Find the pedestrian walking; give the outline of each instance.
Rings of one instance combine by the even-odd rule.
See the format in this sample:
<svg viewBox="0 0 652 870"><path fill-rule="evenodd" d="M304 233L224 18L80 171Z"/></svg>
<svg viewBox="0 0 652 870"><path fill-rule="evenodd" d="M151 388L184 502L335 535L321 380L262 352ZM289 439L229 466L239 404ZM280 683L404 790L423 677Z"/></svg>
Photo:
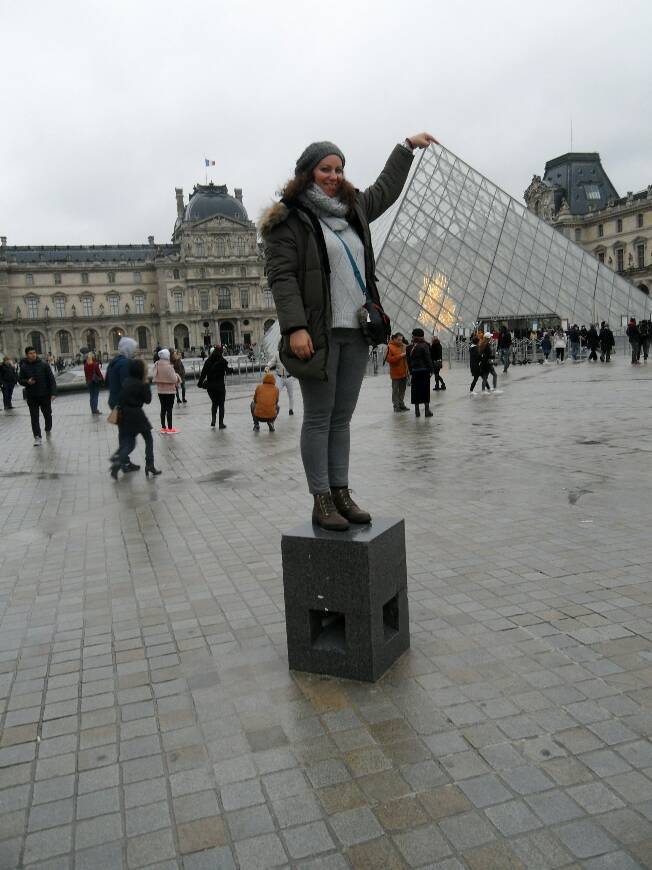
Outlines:
<svg viewBox="0 0 652 870"><path fill-rule="evenodd" d="M101 366L95 357L94 353L90 352L86 355L84 366L84 373L89 395L91 414L98 415L101 413L98 409L98 402L100 386L104 383L104 377L102 373Z"/></svg>
<svg viewBox="0 0 652 870"><path fill-rule="evenodd" d="M285 388L288 396L289 412L290 416L294 415L294 385L295 379L282 363L278 351L276 351L268 362L267 367L269 370L274 372L277 387L279 388L279 392Z"/></svg>
<svg viewBox="0 0 652 870"><path fill-rule="evenodd" d="M649 353L650 343L652 337L651 330L651 324L650 320L641 319L638 324L639 334L639 361L642 352L644 363L647 362Z"/></svg>
<svg viewBox="0 0 652 870"><path fill-rule="evenodd" d="M407 362L411 377L411 401L415 410L415 417L421 417L419 405L423 403L425 417L432 417L433 413L430 409L430 379L434 369L429 345L425 342L423 329L417 327L412 330L412 342L407 352Z"/></svg>
<svg viewBox="0 0 652 870"><path fill-rule="evenodd" d="M393 408L395 413L410 411L405 404L405 395L408 378L408 367L406 359L407 346L404 337L401 333L395 333L388 343L386 355L392 387L392 400Z"/></svg>
<svg viewBox="0 0 652 870"><path fill-rule="evenodd" d="M488 377L491 373L492 378L493 388L495 391L497 387L497 374L494 365L494 358L492 342L493 335L487 331L480 340L478 347L480 358L480 366L483 383L482 390L489 389L488 382Z"/></svg>
<svg viewBox="0 0 652 870"><path fill-rule="evenodd" d="M225 375L234 373L223 356L223 348L217 344L204 364L197 384L198 388L206 388L212 403L211 410L211 428L216 426L216 417L219 411L219 429L225 429L224 417L225 409Z"/></svg>
<svg viewBox="0 0 652 870"><path fill-rule="evenodd" d="M434 391L442 390L446 390L446 385L440 374L443 364L443 349L439 337L434 335L431 342L430 349L431 358L433 365L433 370L435 381Z"/></svg>
<svg viewBox="0 0 652 870"><path fill-rule="evenodd" d="M158 358L154 365L153 381L156 385L160 404L161 434L175 434L179 431L172 424L172 415L176 390L180 380L179 376L175 371L170 360L170 352L166 347L158 351Z"/></svg>
<svg viewBox="0 0 652 870"><path fill-rule="evenodd" d="M558 328L554 334L553 342L556 356L556 364L564 364L564 359L566 347L566 337L562 329Z"/></svg>
<svg viewBox="0 0 652 870"><path fill-rule="evenodd" d="M571 356L574 362L579 362L579 357L581 345L581 335L580 330L577 324L574 324L569 331L569 339Z"/></svg>
<svg viewBox="0 0 652 870"><path fill-rule="evenodd" d="M40 413L43 417L46 437L50 435L52 428L52 402L56 397L57 390L55 379L49 364L38 357L36 350L31 346L25 347L25 358L21 360L18 381L24 388L24 397L29 409L34 446L42 446L42 437L40 425Z"/></svg>
<svg viewBox="0 0 652 870"><path fill-rule="evenodd" d="M14 407L12 403L12 399L13 391L18 380L18 376L12 359L9 355L5 355L0 366L0 384L2 392L4 410L12 410Z"/></svg>
<svg viewBox="0 0 652 870"><path fill-rule="evenodd" d="M631 348L631 363L634 365L639 364L640 354L640 333L635 318L631 317L629 321L626 332Z"/></svg>
<svg viewBox="0 0 652 870"><path fill-rule="evenodd" d="M503 366L503 373L506 373L510 365L511 357L512 336L506 325L503 325L500 330L497 346L500 354L500 359Z"/></svg>
<svg viewBox="0 0 652 870"><path fill-rule="evenodd" d="M349 523L369 523L372 517L352 500L349 488L350 421L354 412L368 360L368 341L361 330L360 311L367 298L376 305L380 304L374 269L374 260L369 223L385 212L400 196L412 163L414 147L425 148L435 139L429 134L422 132L394 148L378 180L364 191L359 191L344 178L345 156L339 148L330 142L314 142L306 148L297 161L294 176L284 187L281 201L268 209L259 225L265 245L266 271L276 306L282 336L281 359L288 370L298 378L303 399L304 413L301 438L301 452L309 490L314 499L312 521L326 529L347 530Z"/></svg>
<svg viewBox="0 0 652 870"><path fill-rule="evenodd" d="M253 427L254 431L259 431L261 422L267 423L270 432L276 431L274 424L279 412L279 399L280 391L276 383L275 377L270 371L264 374L262 383L257 386L250 406L253 422Z"/></svg>
<svg viewBox="0 0 652 870"><path fill-rule="evenodd" d="M615 339L612 331L610 328L608 323L603 322L599 335L601 353L600 358L600 362L610 362L610 357L612 349L615 347Z"/></svg>
<svg viewBox="0 0 652 870"><path fill-rule="evenodd" d="M597 350L600 345L600 339L598 333L594 324L591 325L587 332L586 339L586 346L590 352L588 357L588 361L597 361Z"/></svg>
<svg viewBox="0 0 652 870"><path fill-rule="evenodd" d="M549 363L549 356L552 348L552 344L550 336L547 331L543 334L540 345L542 352L544 356L544 363Z"/></svg>
<svg viewBox="0 0 652 870"><path fill-rule="evenodd" d="M117 409L123 383L128 374L128 364L135 354L137 349L137 344L135 340L127 336L123 336L118 342L118 351L107 367L105 375L105 381L109 391L108 404L111 411ZM122 427L118 421L118 448L111 457L111 461L114 462L119 452L122 441ZM140 466L130 463L129 468L124 470L135 471L139 470Z"/></svg>
<svg viewBox="0 0 652 870"><path fill-rule="evenodd" d="M175 392L177 405L183 403L187 403L186 396L186 388L185 384L186 380L186 376L185 367L183 363L181 353L176 350L171 352L171 360L173 367L179 378L179 382L175 387ZM181 400L180 397L180 392L181 390Z"/></svg>
<svg viewBox="0 0 652 870"><path fill-rule="evenodd" d="M129 456L135 447L137 435L141 435L145 442L145 477L160 475L161 471L155 468L154 461L152 426L143 410L143 404L150 404L152 396L145 364L142 359L128 360L127 373L122 383L119 401L122 435L121 444L117 454L112 460L110 471L111 477L117 480L119 471L126 473L139 467L130 462Z"/></svg>

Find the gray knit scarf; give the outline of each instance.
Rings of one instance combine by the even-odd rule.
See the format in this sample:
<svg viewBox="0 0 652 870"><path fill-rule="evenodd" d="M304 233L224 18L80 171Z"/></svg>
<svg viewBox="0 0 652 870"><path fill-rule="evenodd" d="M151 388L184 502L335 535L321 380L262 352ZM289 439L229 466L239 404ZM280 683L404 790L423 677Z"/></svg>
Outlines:
<svg viewBox="0 0 652 870"><path fill-rule="evenodd" d="M336 197L331 197L322 191L317 185L313 183L299 196L299 200L310 207L317 214L318 218L331 217L345 218L348 211L348 205L340 200Z"/></svg>

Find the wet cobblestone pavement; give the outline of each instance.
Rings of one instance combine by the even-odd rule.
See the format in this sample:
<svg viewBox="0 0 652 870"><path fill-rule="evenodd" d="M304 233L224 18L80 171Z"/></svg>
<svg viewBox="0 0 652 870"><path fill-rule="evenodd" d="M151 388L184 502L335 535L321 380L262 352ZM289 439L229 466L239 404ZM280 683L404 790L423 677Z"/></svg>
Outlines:
<svg viewBox="0 0 652 870"><path fill-rule="evenodd" d="M422 868L488 870L571 868L623 870L652 866L652 547L650 535L650 366L632 368L621 355L611 366L566 364L509 369L498 395L469 397L466 368L444 371L449 389L433 396L433 419L392 413L387 375L367 378L354 424L351 483L360 502L379 515L406 517L412 648L375 686L291 673L287 669L280 560L280 533L307 518L311 507L297 453L301 411L289 418L285 393L276 433L251 432L248 388L230 390L224 432L210 430L207 394L190 387L188 405L175 414L176 436L155 436L156 463L165 473L147 482L142 471L111 482L107 461L116 441L116 429L90 414L86 395L61 396L55 403L54 434L41 448L32 447L25 405L1 417L0 684L3 729L0 752L0 867L192 870L212 868Z"/></svg>

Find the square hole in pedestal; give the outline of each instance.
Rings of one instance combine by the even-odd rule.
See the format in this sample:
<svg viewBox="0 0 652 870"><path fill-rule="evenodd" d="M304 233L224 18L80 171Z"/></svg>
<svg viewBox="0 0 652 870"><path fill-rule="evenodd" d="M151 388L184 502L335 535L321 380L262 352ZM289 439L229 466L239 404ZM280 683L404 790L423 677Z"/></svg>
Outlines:
<svg viewBox="0 0 652 870"><path fill-rule="evenodd" d="M384 640L387 641L394 637L399 631L399 611L398 594L387 601L383 608L383 622Z"/></svg>
<svg viewBox="0 0 652 870"><path fill-rule="evenodd" d="M329 611L309 610L311 648L319 650L325 650L346 653L346 638L345 615L339 612Z"/></svg>

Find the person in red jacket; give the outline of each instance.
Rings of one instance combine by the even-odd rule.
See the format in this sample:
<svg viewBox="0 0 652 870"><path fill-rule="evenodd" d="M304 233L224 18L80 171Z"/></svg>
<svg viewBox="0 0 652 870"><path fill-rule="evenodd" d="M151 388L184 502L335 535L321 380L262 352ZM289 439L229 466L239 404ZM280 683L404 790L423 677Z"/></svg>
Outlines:
<svg viewBox="0 0 652 870"><path fill-rule="evenodd" d="M89 392L91 414L98 415L101 413L98 408L98 402L100 386L104 383L104 377L102 372L100 363L96 360L95 356L92 352L88 352L84 364L84 373Z"/></svg>
<svg viewBox="0 0 652 870"><path fill-rule="evenodd" d="M391 338L388 344L385 359L388 364L392 386L392 401L394 412L401 412L409 410L404 401L408 376L408 367L406 357L407 346L404 337L401 333L395 333Z"/></svg>

